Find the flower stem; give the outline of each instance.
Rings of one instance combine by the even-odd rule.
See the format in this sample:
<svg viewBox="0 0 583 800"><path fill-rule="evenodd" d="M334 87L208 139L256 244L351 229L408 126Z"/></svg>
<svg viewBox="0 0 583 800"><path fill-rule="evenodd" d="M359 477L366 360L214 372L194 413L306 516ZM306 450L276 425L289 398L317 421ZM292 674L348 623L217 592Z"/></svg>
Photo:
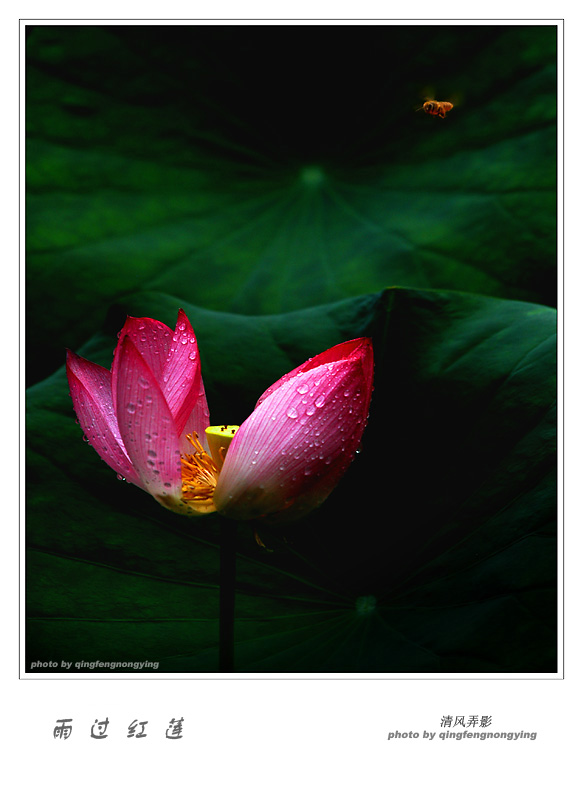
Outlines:
<svg viewBox="0 0 583 800"><path fill-rule="evenodd" d="M236 524L221 515L220 520L220 579L219 602L219 672L234 672L234 626L235 604L236 553L235 544Z"/></svg>

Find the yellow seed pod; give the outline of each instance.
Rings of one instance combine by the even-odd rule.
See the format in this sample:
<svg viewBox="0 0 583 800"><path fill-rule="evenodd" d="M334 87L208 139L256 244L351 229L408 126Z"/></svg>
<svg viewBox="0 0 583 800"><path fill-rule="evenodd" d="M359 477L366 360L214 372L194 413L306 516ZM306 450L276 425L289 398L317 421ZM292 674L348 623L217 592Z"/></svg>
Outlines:
<svg viewBox="0 0 583 800"><path fill-rule="evenodd" d="M227 451L239 427L236 425L222 425L220 426L209 426L205 431L211 455L216 465L221 469Z"/></svg>

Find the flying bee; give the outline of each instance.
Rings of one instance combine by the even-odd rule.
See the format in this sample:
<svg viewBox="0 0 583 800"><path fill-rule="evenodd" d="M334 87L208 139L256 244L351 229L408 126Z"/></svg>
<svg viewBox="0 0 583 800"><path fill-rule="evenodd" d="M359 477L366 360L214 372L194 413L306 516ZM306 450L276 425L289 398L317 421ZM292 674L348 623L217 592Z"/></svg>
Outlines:
<svg viewBox="0 0 583 800"><path fill-rule="evenodd" d="M423 106L416 110L424 110L428 114L434 116L438 116L445 119L447 113L453 108L453 103L446 101L442 101L428 100L423 103Z"/></svg>

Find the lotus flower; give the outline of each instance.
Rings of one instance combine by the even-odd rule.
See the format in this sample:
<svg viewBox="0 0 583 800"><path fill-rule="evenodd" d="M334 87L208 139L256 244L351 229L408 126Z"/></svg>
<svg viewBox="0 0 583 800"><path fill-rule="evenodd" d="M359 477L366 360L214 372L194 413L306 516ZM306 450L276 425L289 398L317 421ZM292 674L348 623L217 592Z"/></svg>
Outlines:
<svg viewBox="0 0 583 800"><path fill-rule="evenodd" d="M358 449L367 418L372 389L373 359L371 339L361 338L336 345L284 375L261 395L253 412L240 426L209 426L209 416L195 335L186 314L180 309L175 331L155 319L129 317L121 331L110 371L68 351L67 372L74 409L85 436L103 460L123 478L150 493L160 504L178 513L199 515L215 511L236 519L264 519L272 522L287 521L303 516L325 500L348 467Z"/></svg>

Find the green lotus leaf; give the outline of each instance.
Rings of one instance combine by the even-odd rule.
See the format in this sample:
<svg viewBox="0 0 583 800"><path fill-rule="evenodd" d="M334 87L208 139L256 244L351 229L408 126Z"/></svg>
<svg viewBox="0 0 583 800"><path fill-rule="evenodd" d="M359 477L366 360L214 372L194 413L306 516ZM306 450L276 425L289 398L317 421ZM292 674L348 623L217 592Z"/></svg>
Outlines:
<svg viewBox="0 0 583 800"><path fill-rule="evenodd" d="M383 25L150 26L27 26L26 110L28 363L29 384L46 377L61 364L64 346L79 347L103 322L103 309L122 295L140 290L166 292L198 306L244 314L278 314L378 291L392 285L464 291L555 306L556 296L556 26L407 26ZM454 107L444 120L414 111L433 90L435 99L453 99Z"/></svg>

